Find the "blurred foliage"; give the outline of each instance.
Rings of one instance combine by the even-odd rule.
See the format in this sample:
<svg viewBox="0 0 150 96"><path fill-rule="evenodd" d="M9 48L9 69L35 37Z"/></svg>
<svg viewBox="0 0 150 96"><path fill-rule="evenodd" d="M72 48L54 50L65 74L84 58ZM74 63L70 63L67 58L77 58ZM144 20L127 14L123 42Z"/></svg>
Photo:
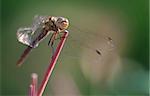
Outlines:
<svg viewBox="0 0 150 96"><path fill-rule="evenodd" d="M33 72L37 72L40 77L44 76L42 75L47 66L46 64L48 63L50 50L45 46L47 42L42 43L40 47L33 52L26 62L26 67L24 66L20 68L16 68L15 63L18 58L25 47L17 42L16 37L16 31L19 27L24 26L30 25L32 20L33 16L37 14L41 15L45 15L64 16L70 19L72 23L76 24L81 21L87 21L83 19L85 19L87 15L91 16L92 12L97 16L101 13L101 9L109 10L114 9L124 14L127 19L128 29L125 34L127 35L126 38L127 42L125 51L121 54L121 57L128 58L139 63L134 67L129 68L127 67L123 67L122 71L115 82L114 88L110 89L106 87L99 87L100 83L96 85L91 84L91 80L87 79L78 65L79 61L73 60L68 57L67 56L68 60L59 60L60 65L56 65L56 70L52 73L58 73L52 75L53 79L49 82L51 83L55 81L57 77L57 74L62 73L70 73L77 86L80 94L87 95L112 94L138 94L138 92L142 94L148 94L148 76L147 71L149 71L149 11L149 0L2 0L1 18L2 26L2 30L0 35L2 43L1 50L2 68L2 92L3 96L10 95L20 96L27 93L28 87L29 81L30 83L30 78L29 74ZM53 90L53 85L49 84L51 87L46 90L51 93ZM76 49L70 54L77 54L80 49ZM65 49L73 50L66 45ZM96 18L89 18L91 21L94 20L96 21ZM82 12L85 12L85 18L80 18L84 16ZM84 27L80 23L78 27ZM133 73L137 71L137 69L139 74ZM140 87L136 91L136 86ZM126 82L129 78L130 83ZM36 61L37 59L41 58L41 60ZM43 79L39 77L39 81ZM40 63L42 66L37 65ZM63 59L63 56L59 57ZM127 66L128 64L122 65Z"/></svg>

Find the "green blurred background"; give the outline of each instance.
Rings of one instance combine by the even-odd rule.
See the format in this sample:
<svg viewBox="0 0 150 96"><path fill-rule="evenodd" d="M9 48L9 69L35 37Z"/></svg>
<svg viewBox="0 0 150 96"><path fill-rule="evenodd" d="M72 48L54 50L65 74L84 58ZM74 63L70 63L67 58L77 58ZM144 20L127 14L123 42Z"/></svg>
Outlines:
<svg viewBox="0 0 150 96"><path fill-rule="evenodd" d="M69 26L70 33L74 38L81 39L87 36L88 37L87 33L81 32L79 38L75 27L73 30L72 24L85 31L90 30L93 30L89 33L96 32L102 31L99 33L104 35L106 30L111 31L112 27L112 32L105 34L112 37L116 43L117 51L115 51L111 54L108 52L102 59L106 60L103 66L99 61L99 65L93 64L85 64L87 56L90 56L87 50L79 46L81 45L74 45L69 39L69 38L59 59L49 83L45 92L45 96L60 96L66 95L73 96L79 96L86 95L84 96L123 95L148 95L148 82L149 60L149 9L148 11L149 1L147 0L2 0L1 20L2 24L2 30L0 34L2 43L1 50L1 61L2 59L1 68L1 88L2 96L22 96L27 95L29 87L31 80L30 75L34 72L39 75L39 85L48 64L50 57L51 51L47 44L49 37L41 43L39 47L32 51L29 57L23 66L19 68L16 67L16 62L19 57L23 51L26 47L18 42L16 38L16 32L19 27L30 26L35 15L44 15L59 16L63 16L69 19L70 23L70 28ZM99 36L95 37L98 45L98 39L104 36ZM70 55L76 56L76 58L71 57ZM86 39L82 41L85 42L88 40ZM91 54L91 58L95 56Z"/></svg>

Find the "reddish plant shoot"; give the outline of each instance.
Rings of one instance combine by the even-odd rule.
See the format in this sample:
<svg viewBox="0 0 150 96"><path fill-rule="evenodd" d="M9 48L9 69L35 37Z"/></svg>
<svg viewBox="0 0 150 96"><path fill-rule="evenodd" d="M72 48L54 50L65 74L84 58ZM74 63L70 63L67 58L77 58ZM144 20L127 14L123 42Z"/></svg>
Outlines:
<svg viewBox="0 0 150 96"><path fill-rule="evenodd" d="M37 96L37 91L38 79L38 75L36 73L32 73L31 77L32 79L30 86L29 95L30 96Z"/></svg>
<svg viewBox="0 0 150 96"><path fill-rule="evenodd" d="M38 92L37 96L42 96L42 94L43 94L47 84L51 75L56 63L62 49L65 43L66 39L67 35L68 37L69 32L67 31L65 31L56 49L56 50L53 55L50 63L45 75L44 74L44 78L42 82L38 91Z"/></svg>

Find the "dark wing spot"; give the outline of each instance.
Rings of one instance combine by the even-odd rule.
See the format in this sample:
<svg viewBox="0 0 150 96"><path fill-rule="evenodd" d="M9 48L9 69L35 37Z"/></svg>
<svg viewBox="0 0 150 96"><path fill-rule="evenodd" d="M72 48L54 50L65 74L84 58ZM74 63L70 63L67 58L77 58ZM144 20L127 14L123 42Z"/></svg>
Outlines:
<svg viewBox="0 0 150 96"><path fill-rule="evenodd" d="M101 55L101 52L98 50L96 50L96 53L99 55Z"/></svg>
<svg viewBox="0 0 150 96"><path fill-rule="evenodd" d="M109 39L107 40L112 41L112 38L110 37L107 38Z"/></svg>

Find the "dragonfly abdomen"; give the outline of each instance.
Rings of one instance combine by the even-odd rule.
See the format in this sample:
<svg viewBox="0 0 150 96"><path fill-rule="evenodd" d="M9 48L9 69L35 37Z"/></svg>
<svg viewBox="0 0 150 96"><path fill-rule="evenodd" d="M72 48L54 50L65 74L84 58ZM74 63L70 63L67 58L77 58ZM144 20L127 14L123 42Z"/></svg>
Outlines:
<svg viewBox="0 0 150 96"><path fill-rule="evenodd" d="M33 48L28 46L24 51L20 58L17 62L17 66L21 66L28 55L31 51L32 49Z"/></svg>

